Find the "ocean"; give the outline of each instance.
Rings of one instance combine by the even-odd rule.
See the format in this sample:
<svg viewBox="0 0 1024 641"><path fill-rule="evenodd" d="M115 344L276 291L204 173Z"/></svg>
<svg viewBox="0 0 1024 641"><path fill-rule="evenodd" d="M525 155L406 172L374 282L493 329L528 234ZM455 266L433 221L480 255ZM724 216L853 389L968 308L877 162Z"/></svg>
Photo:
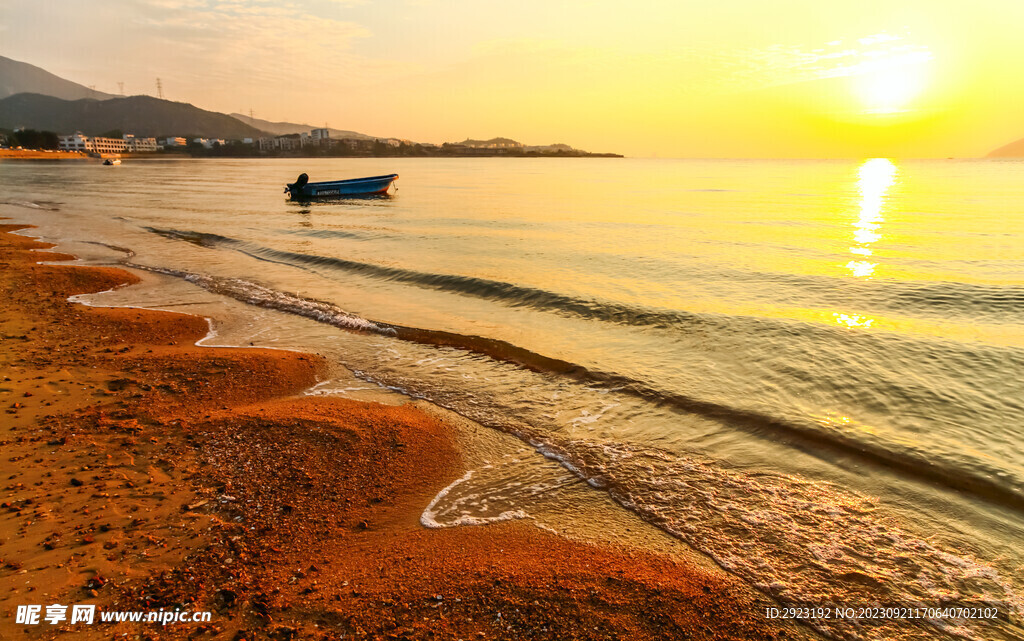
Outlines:
<svg viewBox="0 0 1024 641"><path fill-rule="evenodd" d="M377 387L423 399L520 439L528 453L468 470L424 510L425 526L469 526L554 512L572 515L573 488L585 483L789 608L832 608L832 616L807 621L816 631L838 639L1024 639L1024 215L1024 161L769 161L625 159L379 159L129 160L117 168L79 162L0 163L0 215L40 226L33 232L94 264L127 264L159 278L167 286L94 296L95 304L128 304L209 314L217 344L293 347L323 354L340 372L308 393L354 396ZM305 204L288 202L281 189L303 171L314 181L398 172L397 192L391 197Z"/></svg>

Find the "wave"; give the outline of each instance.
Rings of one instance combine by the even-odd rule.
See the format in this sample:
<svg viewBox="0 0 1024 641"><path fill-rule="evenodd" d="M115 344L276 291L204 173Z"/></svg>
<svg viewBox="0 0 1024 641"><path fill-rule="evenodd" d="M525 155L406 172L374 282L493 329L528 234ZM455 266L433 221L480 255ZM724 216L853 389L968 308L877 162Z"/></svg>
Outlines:
<svg viewBox="0 0 1024 641"><path fill-rule="evenodd" d="M323 239L332 239L339 238L357 240L376 240L389 237L391 235L379 232L371 233L352 232L332 229L300 229L298 230L282 230L282 233L307 237Z"/></svg>
<svg viewBox="0 0 1024 641"><path fill-rule="evenodd" d="M658 328L672 328L702 320L698 315L682 311L655 310L576 297L531 287L476 277L430 273L349 260L274 249L211 233L160 229L147 227L147 230L165 237L184 241L207 248L227 246L255 258L298 266L327 267L393 282L408 283L437 290L461 294L489 300L498 300L512 307L524 307L572 315L582 318L631 325L640 325Z"/></svg>
<svg viewBox="0 0 1024 641"><path fill-rule="evenodd" d="M19 200L0 200L0 205L9 205L32 209L51 211L60 211L60 203L49 201Z"/></svg>
<svg viewBox="0 0 1024 641"><path fill-rule="evenodd" d="M968 493L992 502L1024 511L1024 488L1014 487L1008 479L997 476L990 470L973 471L961 469L954 464L931 459L905 450L893 451L880 444L867 443L826 428L811 421L803 423L793 419L706 400L682 393L660 389L644 381L587 367L578 363L547 356L503 340L431 329L425 329L366 319L348 312L335 304L269 288L243 279L217 277L178 270L140 265L126 260L125 264L132 267L182 278L212 292L250 304L301 316L346 330L379 334L421 344L463 350L520 366L532 371L569 377L589 385L611 388L659 406L667 406L681 412L697 415L760 436L788 439L798 446L809 447L841 456L848 456L947 488Z"/></svg>
<svg viewBox="0 0 1024 641"><path fill-rule="evenodd" d="M82 241L83 243L101 246L126 255L126 259L132 259L136 254L134 250L120 246L98 241Z"/></svg>
<svg viewBox="0 0 1024 641"><path fill-rule="evenodd" d="M303 268L327 268L392 282L401 283L498 302L513 308L526 308L589 320L664 330L695 329L703 328L724 332L790 332L792 328L782 327L779 322L752 317L740 318L723 314L689 312L618 303L563 294L538 288L478 277L424 272L332 257L281 250L213 233L145 227L152 233L208 248L227 247L251 257ZM1024 311L1024 288L957 283L886 282L882 285L869 282L837 283L836 279L824 276L747 274L741 277L791 287L815 298L822 307L848 309L860 299L884 306L902 314L910 310L917 314L947 317L955 313L969 316L974 323L979 317L993 314L1013 316ZM837 332L843 328L820 328L816 331Z"/></svg>
<svg viewBox="0 0 1024 641"><path fill-rule="evenodd" d="M537 443L538 449L649 522L711 556L721 566L787 606L803 608L886 608L903 609L951 607L989 608L999 613L997 619L972 620L952 617L853 619L833 617L804 619L809 626L833 638L909 640L953 637L971 639L1017 638L1019 617L1024 616L1024 597L1008 575L962 551L954 551L894 523L872 500L831 485L786 475L754 474L732 469L715 462L627 444L553 439Z"/></svg>
<svg viewBox="0 0 1024 641"><path fill-rule="evenodd" d="M961 314L976 319L979 314L1014 314L1024 311L1024 286L992 285L946 281L929 282L919 281L874 280L840 281L833 277L801 274L764 274L740 272L735 276L747 280L768 282L790 286L804 294L816 297L824 306L845 307L865 301L904 313L909 309L918 314L945 316L951 313Z"/></svg>

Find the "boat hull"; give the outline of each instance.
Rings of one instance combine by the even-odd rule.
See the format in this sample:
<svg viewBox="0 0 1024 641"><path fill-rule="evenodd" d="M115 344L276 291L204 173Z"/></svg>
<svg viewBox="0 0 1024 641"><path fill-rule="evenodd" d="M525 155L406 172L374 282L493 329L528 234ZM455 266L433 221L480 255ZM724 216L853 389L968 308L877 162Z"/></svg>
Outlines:
<svg viewBox="0 0 1024 641"><path fill-rule="evenodd" d="M292 200L301 199L341 198L349 197L379 195L386 194L394 181L398 178L397 174L386 175L337 181L331 181L312 183L307 183L303 185L289 185L286 190Z"/></svg>

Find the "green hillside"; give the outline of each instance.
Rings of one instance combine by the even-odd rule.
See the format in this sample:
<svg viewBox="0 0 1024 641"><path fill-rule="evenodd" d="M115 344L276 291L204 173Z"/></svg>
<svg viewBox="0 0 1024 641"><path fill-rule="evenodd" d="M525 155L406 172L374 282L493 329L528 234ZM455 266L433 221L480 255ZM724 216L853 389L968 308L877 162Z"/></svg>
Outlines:
<svg viewBox="0 0 1024 641"><path fill-rule="evenodd" d="M70 101L38 94L20 93L0 100L0 128L14 129L22 127L68 134L79 131L87 135L98 135L115 129L140 136L183 135L235 139L261 136L261 131L227 115L200 109L190 104L167 101L147 96L133 96L106 100L84 99Z"/></svg>

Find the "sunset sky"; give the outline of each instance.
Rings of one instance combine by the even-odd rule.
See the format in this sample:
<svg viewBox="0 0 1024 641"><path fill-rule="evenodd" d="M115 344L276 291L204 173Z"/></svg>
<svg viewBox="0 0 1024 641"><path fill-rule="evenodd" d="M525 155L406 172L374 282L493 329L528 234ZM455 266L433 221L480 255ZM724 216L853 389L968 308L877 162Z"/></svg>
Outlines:
<svg viewBox="0 0 1024 641"><path fill-rule="evenodd" d="M1021 41L1024 5L1020 0L748 0L690 1L521 0L513 4L472 0L103 0L4 0L0 5L0 53L109 93L156 94L156 77L162 78L165 97L217 111L253 113L257 118L309 123L428 142L507 136L529 144L567 143L588 150L663 157L922 157L977 156L1024 136L1024 51Z"/></svg>

